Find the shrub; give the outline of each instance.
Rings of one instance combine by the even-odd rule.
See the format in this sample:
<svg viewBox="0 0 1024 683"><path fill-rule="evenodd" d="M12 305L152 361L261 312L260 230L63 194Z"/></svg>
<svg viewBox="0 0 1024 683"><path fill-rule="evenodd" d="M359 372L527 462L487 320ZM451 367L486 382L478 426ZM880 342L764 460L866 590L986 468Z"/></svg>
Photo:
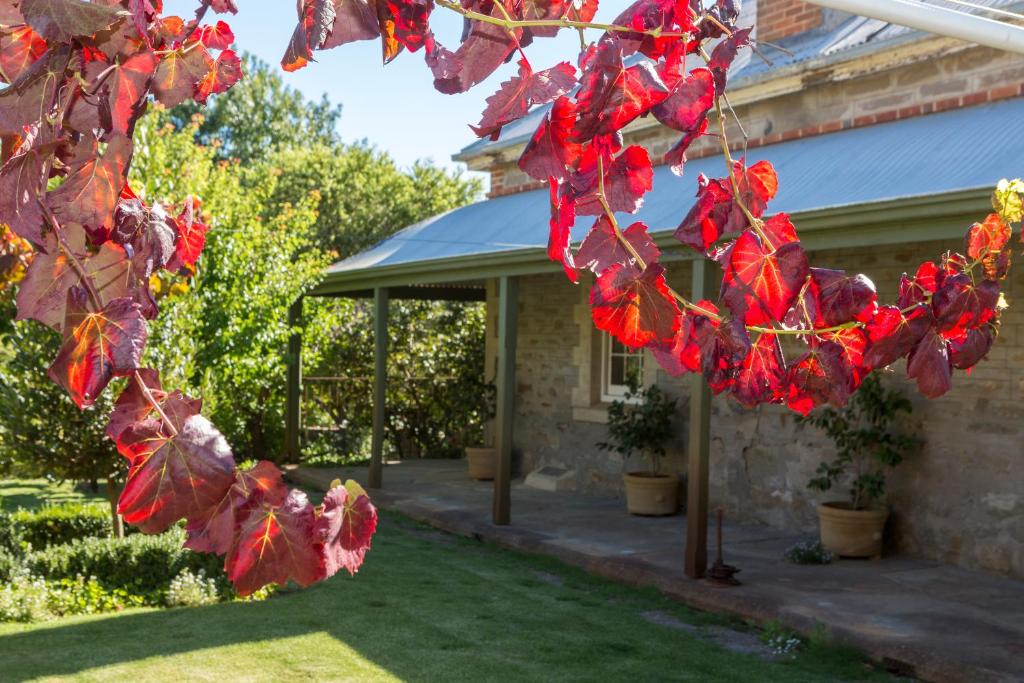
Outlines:
<svg viewBox="0 0 1024 683"><path fill-rule="evenodd" d="M122 610L128 607L137 607L145 605L145 600L142 596L133 595L122 589L107 589L94 577L86 578L80 575L72 579L63 579L47 583L49 589L48 606L51 613L57 616L84 614L94 614Z"/></svg>
<svg viewBox="0 0 1024 683"><path fill-rule="evenodd" d="M192 573L189 569L185 569L176 577L172 581L168 589L167 598L167 605L171 607L182 606L186 607L207 605L216 603L220 600L216 580L205 577L205 573L202 569L196 574Z"/></svg>
<svg viewBox="0 0 1024 683"><path fill-rule="evenodd" d="M6 551L10 553L14 553L19 551L21 547L21 537L16 527L11 514L0 510L0 553Z"/></svg>
<svg viewBox="0 0 1024 683"><path fill-rule="evenodd" d="M10 580L16 570L20 565L20 557L15 552L0 546L0 582L6 582Z"/></svg>
<svg viewBox="0 0 1024 683"><path fill-rule="evenodd" d="M803 541L795 544L786 550L784 554L785 559L797 564L830 564L833 560L833 554L824 548L820 541Z"/></svg>
<svg viewBox="0 0 1024 683"><path fill-rule="evenodd" d="M672 418L676 409L677 399L670 399L655 383L642 389L638 375L631 373L627 378L628 389L621 400L612 401L608 409L608 428L609 442L597 442L598 449L616 451L623 456L624 463L635 451L648 458L651 466L651 474L658 475L660 470L660 458L665 455L665 443L672 437Z"/></svg>
<svg viewBox="0 0 1024 683"><path fill-rule="evenodd" d="M78 539L93 537L106 537L112 535L110 508L101 504L65 503L45 507L35 510L18 510L10 515L10 520L20 541L30 544L32 548L39 549L65 544Z"/></svg>
<svg viewBox="0 0 1024 683"><path fill-rule="evenodd" d="M11 578L0 590L0 622L29 622L45 620L53 617L48 605L49 589L44 579L22 570L15 573Z"/></svg>
<svg viewBox="0 0 1024 683"><path fill-rule="evenodd" d="M87 538L33 552L26 559L26 565L32 573L52 579L72 579L78 576L95 576L103 587L109 590L122 589L133 595L145 596L146 604L160 605L165 603L168 589L173 579L186 569L196 573L201 570L215 581L223 594L233 596L222 568L222 560L215 555L193 552L183 548L184 532L178 527L164 534L156 535L136 534L123 539L109 538Z"/></svg>

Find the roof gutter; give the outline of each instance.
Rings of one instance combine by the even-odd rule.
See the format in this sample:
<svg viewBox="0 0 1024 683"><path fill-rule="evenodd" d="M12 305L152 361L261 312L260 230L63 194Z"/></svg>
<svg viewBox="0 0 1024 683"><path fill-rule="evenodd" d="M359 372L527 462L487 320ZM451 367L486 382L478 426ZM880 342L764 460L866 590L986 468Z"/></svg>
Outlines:
<svg viewBox="0 0 1024 683"><path fill-rule="evenodd" d="M901 25L930 33L954 38L1000 50L1024 54L1024 27L958 11L916 0L887 0L883 2L876 0L806 0L812 4Z"/></svg>
<svg viewBox="0 0 1024 683"><path fill-rule="evenodd" d="M818 250L956 240L952 247L958 246L970 222L988 209L991 188L985 187L938 194L886 200L855 205L834 206L794 213L792 218L799 228L802 242L808 250ZM381 266L370 266L364 269L328 273L323 281L307 296L343 296L373 288L431 284L451 284L478 281L500 276L519 276L561 271L561 266L550 261L544 247L530 247ZM661 228L651 235L663 252L662 260L677 261L693 260L697 254L673 238L671 228Z"/></svg>

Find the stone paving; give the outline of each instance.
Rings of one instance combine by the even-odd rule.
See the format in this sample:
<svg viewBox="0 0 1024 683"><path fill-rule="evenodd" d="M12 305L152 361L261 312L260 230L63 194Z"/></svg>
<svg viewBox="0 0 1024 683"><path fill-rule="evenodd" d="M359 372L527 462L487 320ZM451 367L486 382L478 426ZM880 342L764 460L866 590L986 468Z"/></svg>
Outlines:
<svg viewBox="0 0 1024 683"><path fill-rule="evenodd" d="M554 556L599 575L634 584L655 586L667 595L693 607L763 621L775 619L804 635L823 624L835 639L858 648L893 671L930 681L974 683L1024 681L1024 583L980 572L899 556L888 556L879 561L841 560L825 566L798 566L780 559L784 550L805 537L766 527L726 523L724 529L724 560L741 568L741 586L725 587L686 578L682 570L686 517L640 518L626 514L622 500L541 491L512 482L512 525L495 527L490 520L492 484L468 479L463 461L423 460L388 464L384 472L384 488L370 492L376 504L452 533L479 538L515 549ZM289 479L322 490L336 477L366 482L367 468L329 469L300 468L289 470Z"/></svg>

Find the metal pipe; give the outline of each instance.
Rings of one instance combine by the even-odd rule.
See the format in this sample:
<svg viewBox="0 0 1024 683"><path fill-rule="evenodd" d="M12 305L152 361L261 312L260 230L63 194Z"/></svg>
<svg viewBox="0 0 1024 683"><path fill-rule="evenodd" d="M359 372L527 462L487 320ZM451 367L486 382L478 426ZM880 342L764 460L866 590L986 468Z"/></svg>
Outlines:
<svg viewBox="0 0 1024 683"><path fill-rule="evenodd" d="M918 0L805 0L812 4L901 25L926 32L958 39L1006 51L1024 54L1024 27L925 3Z"/></svg>

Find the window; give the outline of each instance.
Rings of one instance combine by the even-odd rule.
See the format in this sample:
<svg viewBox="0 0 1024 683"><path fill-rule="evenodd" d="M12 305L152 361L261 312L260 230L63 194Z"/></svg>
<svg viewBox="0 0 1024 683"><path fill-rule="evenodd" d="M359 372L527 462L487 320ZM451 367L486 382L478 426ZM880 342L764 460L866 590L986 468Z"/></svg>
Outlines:
<svg viewBox="0 0 1024 683"><path fill-rule="evenodd" d="M603 339L602 360L602 391L601 400L606 402L621 399L627 390L627 379L630 373L636 373L642 384L644 377L643 366L644 356L642 350L633 351L609 335L602 335Z"/></svg>

